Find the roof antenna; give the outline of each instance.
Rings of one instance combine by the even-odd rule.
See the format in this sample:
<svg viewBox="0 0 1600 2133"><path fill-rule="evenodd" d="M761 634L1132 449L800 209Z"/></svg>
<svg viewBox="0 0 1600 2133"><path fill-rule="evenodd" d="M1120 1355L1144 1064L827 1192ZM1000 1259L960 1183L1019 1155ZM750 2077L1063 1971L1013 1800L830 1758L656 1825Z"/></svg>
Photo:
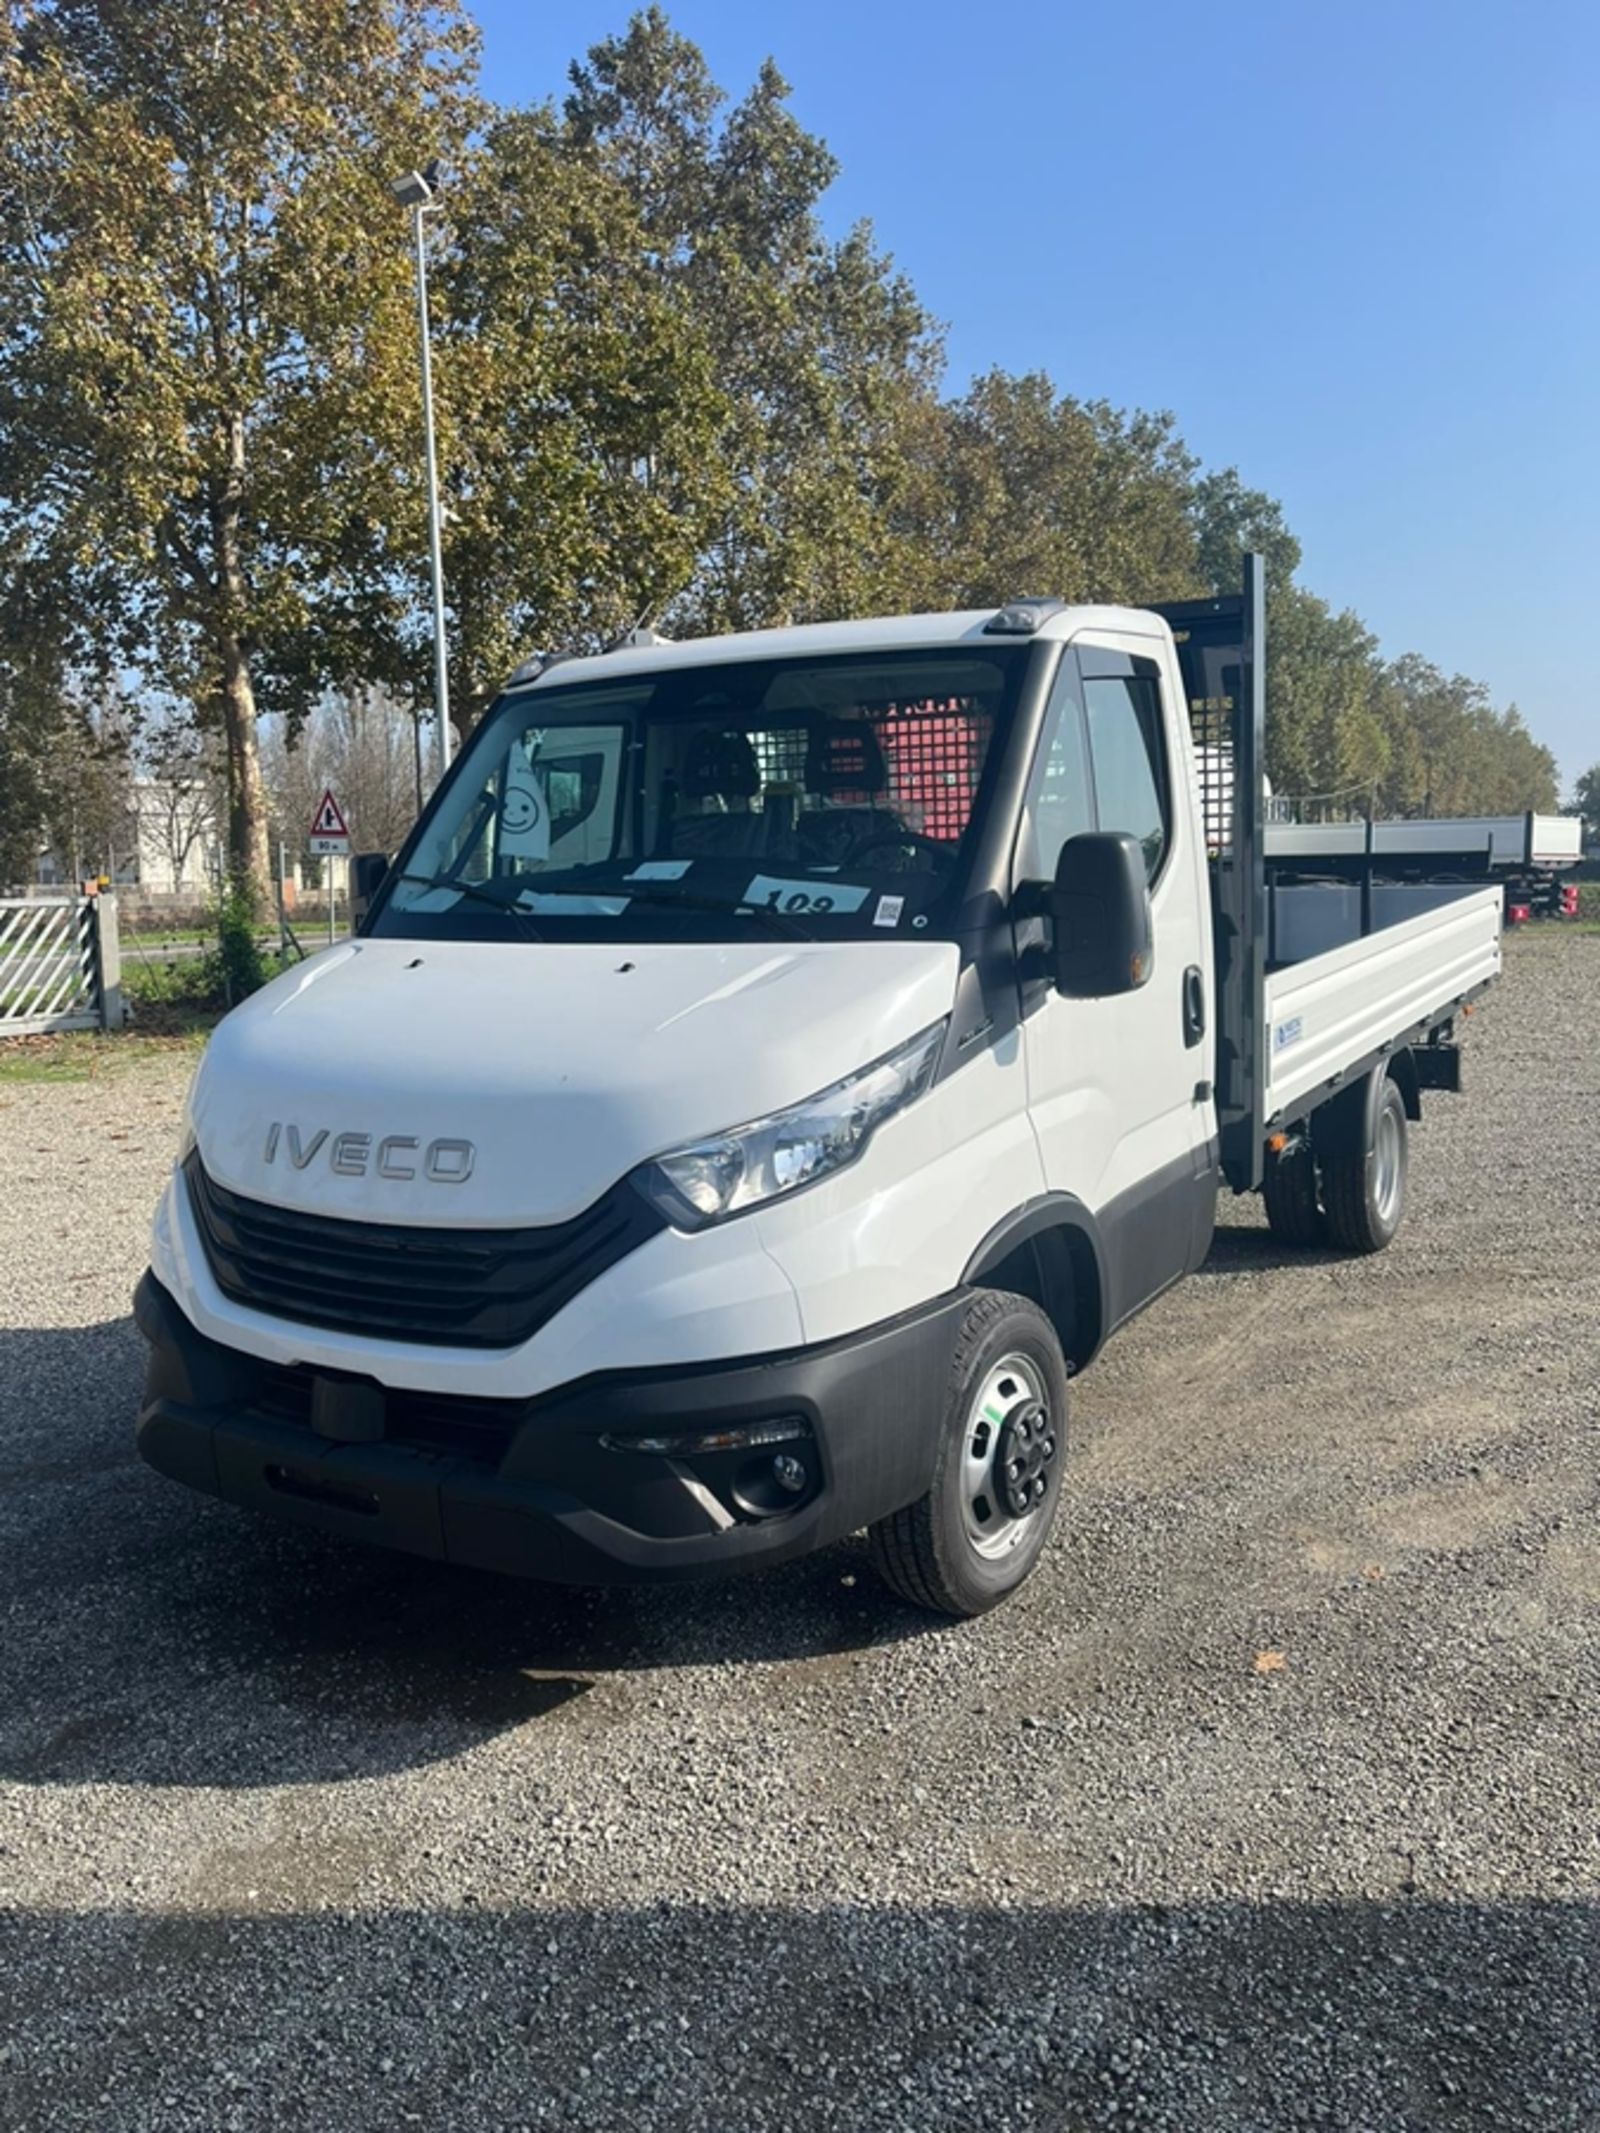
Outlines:
<svg viewBox="0 0 1600 2133"><path fill-rule="evenodd" d="M641 610L636 620L627 631L607 643L603 648L607 653L633 648L643 648L672 643L670 638L654 629L653 618L660 613L661 601L651 599Z"/></svg>

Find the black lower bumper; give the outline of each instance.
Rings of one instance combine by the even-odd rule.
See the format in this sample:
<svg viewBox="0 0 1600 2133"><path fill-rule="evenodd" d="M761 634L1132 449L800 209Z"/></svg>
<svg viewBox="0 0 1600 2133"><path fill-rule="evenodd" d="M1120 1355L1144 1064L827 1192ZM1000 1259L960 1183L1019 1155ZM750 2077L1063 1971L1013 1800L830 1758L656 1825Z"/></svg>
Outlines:
<svg viewBox="0 0 1600 2133"><path fill-rule="evenodd" d="M202 1337L150 1273L135 1294L135 1316L152 1349L137 1439L142 1458L165 1475L210 1494L354 1538L476 1567L581 1585L715 1576L776 1563L824 1545L917 1499L930 1485L954 1344L968 1299L958 1292L920 1312L829 1345L710 1368L598 1374L523 1404L386 1391L372 1379L268 1364ZM759 1441L707 1447L703 1439L745 1431Z"/></svg>

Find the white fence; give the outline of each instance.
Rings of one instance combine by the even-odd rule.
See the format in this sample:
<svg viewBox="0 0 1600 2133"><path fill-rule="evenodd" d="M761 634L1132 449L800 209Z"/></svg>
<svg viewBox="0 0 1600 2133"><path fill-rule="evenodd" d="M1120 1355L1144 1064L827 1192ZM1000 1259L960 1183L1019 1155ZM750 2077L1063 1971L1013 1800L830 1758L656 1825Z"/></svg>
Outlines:
<svg viewBox="0 0 1600 2133"><path fill-rule="evenodd" d="M120 1027L123 1019L114 899L101 896L0 900L0 1038L62 1030Z"/></svg>

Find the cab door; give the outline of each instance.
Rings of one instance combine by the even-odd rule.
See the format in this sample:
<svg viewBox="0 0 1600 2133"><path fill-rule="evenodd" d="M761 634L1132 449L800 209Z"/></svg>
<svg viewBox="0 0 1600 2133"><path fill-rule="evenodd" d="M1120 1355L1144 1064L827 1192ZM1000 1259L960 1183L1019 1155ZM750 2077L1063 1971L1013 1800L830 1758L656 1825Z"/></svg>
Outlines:
<svg viewBox="0 0 1600 2133"><path fill-rule="evenodd" d="M1069 999L1056 992L1043 966L1041 925L1031 928L1036 944L1019 940L1028 1100L1048 1190L1073 1195L1095 1216L1104 1259L1106 1331L1198 1262L1209 1244L1215 1201L1209 1069L1210 918L1205 866L1189 804L1189 746L1162 663L1163 640L1098 631L1075 640L1062 655L1033 769L1015 863L1018 879L1050 880L1064 839L1090 829L1127 831L1143 846L1151 890L1154 953L1151 977L1139 990L1103 999Z"/></svg>

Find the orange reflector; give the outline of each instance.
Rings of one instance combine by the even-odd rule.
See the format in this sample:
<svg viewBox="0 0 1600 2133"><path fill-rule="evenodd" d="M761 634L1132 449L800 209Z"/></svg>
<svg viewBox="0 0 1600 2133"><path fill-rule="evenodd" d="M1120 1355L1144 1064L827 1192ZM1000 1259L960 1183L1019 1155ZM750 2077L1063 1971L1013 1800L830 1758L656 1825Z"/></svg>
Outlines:
<svg viewBox="0 0 1600 2133"><path fill-rule="evenodd" d="M1269 1151L1274 1154L1281 1154L1287 1146L1287 1135L1282 1132L1268 1136L1266 1145Z"/></svg>

